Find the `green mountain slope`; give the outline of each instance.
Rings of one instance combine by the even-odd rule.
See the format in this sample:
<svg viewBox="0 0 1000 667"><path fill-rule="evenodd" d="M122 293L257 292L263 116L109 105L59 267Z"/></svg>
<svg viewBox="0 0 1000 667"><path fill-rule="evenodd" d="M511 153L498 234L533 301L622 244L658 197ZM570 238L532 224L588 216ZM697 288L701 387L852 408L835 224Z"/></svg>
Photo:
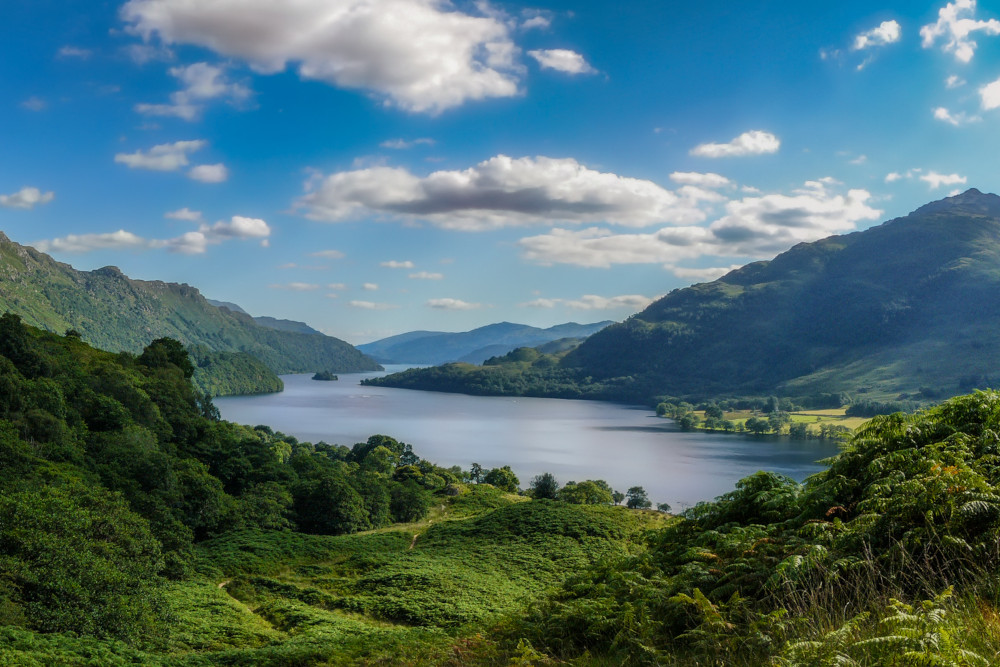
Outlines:
<svg viewBox="0 0 1000 667"><path fill-rule="evenodd" d="M437 364L453 361L459 361L478 364L491 357L505 354L519 347L541 345L554 340L569 337L586 337L609 325L610 321L588 324L567 323L544 329L527 325L505 322L488 325L466 332L451 333L419 331L400 335L358 346L360 350L383 362Z"/></svg>
<svg viewBox="0 0 1000 667"><path fill-rule="evenodd" d="M675 290L624 322L607 327L564 356L553 370L531 369L531 393L544 396L545 375L557 376L564 396L569 377L579 385L579 395L624 400L649 400L658 395L689 397L778 394L797 396L842 391L884 396L905 393L939 398L1000 381L1000 196L969 190L868 230L798 245L768 262L751 263L715 281ZM496 384L515 388L524 384L509 376L518 369L498 367L476 371L456 365L448 378L451 390L464 383L475 384L477 394ZM411 372L406 386L432 389ZM489 380L506 373L503 383ZM434 379L442 386L439 370ZM392 376L381 383L393 385Z"/></svg>
<svg viewBox="0 0 1000 667"><path fill-rule="evenodd" d="M92 271L79 271L29 247L18 245L0 233L0 311L11 311L21 316L26 323L59 333L72 329L77 330L85 341L106 350L138 352L153 339L170 336L188 345L200 345L214 351L249 353L276 373L307 372L323 369L338 372L377 370L379 365L345 342L329 336L278 330L258 325L249 315L211 305L196 288L185 284L132 280L115 267L106 267Z"/></svg>

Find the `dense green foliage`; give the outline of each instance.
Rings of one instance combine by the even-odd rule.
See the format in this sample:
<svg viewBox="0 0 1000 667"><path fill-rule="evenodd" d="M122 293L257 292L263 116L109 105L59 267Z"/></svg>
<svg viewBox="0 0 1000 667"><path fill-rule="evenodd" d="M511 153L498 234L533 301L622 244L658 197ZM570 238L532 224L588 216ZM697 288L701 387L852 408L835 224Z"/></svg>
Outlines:
<svg viewBox="0 0 1000 667"><path fill-rule="evenodd" d="M163 633L165 608L160 591L167 577L180 578L191 572L195 542L236 529L297 529L318 534L340 534L387 526L400 517L412 522L428 511L430 494L457 480L454 474L417 458L408 445L380 435L352 448L305 444L262 427L253 429L220 421L209 397L196 391L189 380L197 371L183 345L166 337L151 342L139 356L105 353L88 346L75 335L59 336L25 326L16 315L0 315L0 622L46 631L72 631L96 637L115 637L131 643L150 642Z"/></svg>
<svg viewBox="0 0 1000 667"><path fill-rule="evenodd" d="M379 365L342 340L313 333L276 329L262 325L246 314L211 305L196 289L188 285L130 279L113 266L88 272L78 271L35 250L12 242L0 233L0 312L16 312L29 324L60 334L71 329L79 333L83 340L105 350L138 353L152 340L169 336L187 345L199 345L218 352L244 352L254 357L276 373L308 372L329 368L335 372L378 370ZM237 366L225 364L230 373Z"/></svg>
<svg viewBox="0 0 1000 667"><path fill-rule="evenodd" d="M858 430L843 453L831 460L829 469L800 484L776 474L760 472L741 481L733 492L694 508L666 528L651 535L646 552L597 567L568 582L551 600L521 621L513 632L544 652L564 660L588 653L631 664L874 664L995 664L1000 648L996 631L986 632L977 646L958 642L966 624L982 620L982 605L997 599L1000 562L1000 393L990 392L961 397L919 414L876 417ZM940 593L954 584L964 596L951 603Z"/></svg>
<svg viewBox="0 0 1000 667"><path fill-rule="evenodd" d="M339 379L337 375L332 373L329 371L321 371L314 374L311 379L318 381L336 381Z"/></svg>
<svg viewBox="0 0 1000 667"><path fill-rule="evenodd" d="M268 367L251 355L241 352L214 352L203 346L191 346L187 349L194 366L193 380L198 391L214 396L245 395L249 394L279 392L284 388L283 381Z"/></svg>
<svg viewBox="0 0 1000 667"><path fill-rule="evenodd" d="M656 404L665 395L693 400L711 397L776 395L803 398L816 395L863 394L875 400L939 399L988 385L990 372L1000 364L1000 197L972 191L927 205L909 215L863 231L798 245L767 262L755 262L713 281L673 291L631 318L595 333L551 368L516 362L488 369L458 366L412 371L380 380L382 385L484 394L595 398Z"/></svg>

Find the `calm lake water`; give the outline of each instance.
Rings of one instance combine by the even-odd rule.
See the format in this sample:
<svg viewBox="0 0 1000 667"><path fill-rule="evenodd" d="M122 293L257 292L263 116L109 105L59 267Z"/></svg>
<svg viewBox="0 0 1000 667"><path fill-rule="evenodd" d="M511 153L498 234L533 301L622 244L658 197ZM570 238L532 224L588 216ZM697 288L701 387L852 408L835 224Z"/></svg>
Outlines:
<svg viewBox="0 0 1000 667"><path fill-rule="evenodd" d="M644 486L653 502L668 502L677 510L730 491L737 480L761 469L782 473L799 480L823 468L815 461L837 453L836 445L816 441L794 442L783 439L758 439L746 436L685 432L649 410L599 402L556 399L485 397L361 386L360 379L385 373L341 374L339 382L312 381L310 375L284 375L285 391L277 394L219 398L214 401L224 419L250 425L265 424L304 441L347 445L365 441L371 434L384 434L411 444L418 455L443 466L459 465L466 470L475 461L487 468L510 464L525 488L536 473L552 472L562 484L571 480L604 479L623 492L632 485Z"/></svg>

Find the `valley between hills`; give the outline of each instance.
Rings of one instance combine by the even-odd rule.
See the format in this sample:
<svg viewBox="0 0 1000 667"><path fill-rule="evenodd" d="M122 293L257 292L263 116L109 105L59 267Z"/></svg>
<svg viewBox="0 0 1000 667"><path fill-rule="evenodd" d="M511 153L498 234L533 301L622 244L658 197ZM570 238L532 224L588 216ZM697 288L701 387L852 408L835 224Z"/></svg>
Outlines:
<svg viewBox="0 0 1000 667"><path fill-rule="evenodd" d="M563 483L548 474L521 481L509 466L441 466L397 438L376 434L352 446L303 441L265 425L239 425L222 420L211 398L294 372L376 370L377 360L297 322L252 318L233 304L210 303L192 286L130 280L112 267L84 273L4 238L0 247L0 663L20 665L618 665L996 664L999 659L1000 393L987 389L1000 375L1000 197L969 190L863 232L798 245L775 258L669 294L620 324L596 323L594 332L556 330L547 342L489 356L479 365L461 361L372 380L373 384L483 394L587 398L662 405L661 415L682 420L686 404L706 418L743 400L779 413L785 405L864 406L877 415L857 426L824 470L801 482L763 470L743 479L728 493L675 514L667 506L654 510L642 487L616 489L596 477Z"/></svg>

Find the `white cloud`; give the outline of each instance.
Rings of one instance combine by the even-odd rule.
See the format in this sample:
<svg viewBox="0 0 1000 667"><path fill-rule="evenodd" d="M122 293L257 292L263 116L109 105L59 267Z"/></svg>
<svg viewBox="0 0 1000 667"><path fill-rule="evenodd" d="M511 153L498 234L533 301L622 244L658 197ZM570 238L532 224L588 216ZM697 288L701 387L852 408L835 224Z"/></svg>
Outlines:
<svg viewBox="0 0 1000 667"><path fill-rule="evenodd" d="M271 229L264 220L234 216L228 221L219 221L213 225L201 224L197 231L190 231L171 239L147 239L121 229L113 233L72 235L57 239L40 241L34 245L43 252L54 251L80 253L104 249L128 249L135 250L160 249L183 254L203 254L210 245L216 245L228 240L239 240L262 238L264 248ZM185 209L166 214L175 219L195 221L200 218L200 213Z"/></svg>
<svg viewBox="0 0 1000 667"><path fill-rule="evenodd" d="M133 153L120 153L115 155L114 162L122 163L131 168L137 168L161 171L174 171L188 165L188 154L200 150L208 143L203 140L191 140L157 145L145 152L140 150Z"/></svg>
<svg viewBox="0 0 1000 667"><path fill-rule="evenodd" d="M92 50L77 47L70 45L65 45L58 50L57 55L62 58L75 58L86 59L92 55Z"/></svg>
<svg viewBox="0 0 1000 667"><path fill-rule="evenodd" d="M384 148L398 150L404 150L412 148L419 145L424 145L431 146L435 144L435 140L428 138L420 138L408 141L403 139L386 140L379 145Z"/></svg>
<svg viewBox="0 0 1000 667"><path fill-rule="evenodd" d="M221 163L195 166L187 172L188 177L203 183L219 183L224 182L228 179L229 173L225 165Z"/></svg>
<svg viewBox="0 0 1000 667"><path fill-rule="evenodd" d="M849 160L849 164L855 165L859 165L864 164L867 160L867 156L863 154Z"/></svg>
<svg viewBox="0 0 1000 667"><path fill-rule="evenodd" d="M965 112L951 113L946 107L939 107L933 110L933 114L935 119L945 122L957 127L968 123L980 121L982 119L978 116L970 116Z"/></svg>
<svg viewBox="0 0 1000 667"><path fill-rule="evenodd" d="M164 241L158 241L151 242L151 247L164 247L171 252L183 254L202 254L206 252L207 248L212 242L207 234L201 231L189 231L178 237Z"/></svg>
<svg viewBox="0 0 1000 667"><path fill-rule="evenodd" d="M856 36L851 50L861 50L874 47L882 46L897 42L901 37L901 26L897 21L893 20L884 21L878 26L870 30Z"/></svg>
<svg viewBox="0 0 1000 667"><path fill-rule="evenodd" d="M727 267L713 267L701 268L673 267L670 269L673 274L679 278L705 282L715 280L735 269L741 268L742 265L737 264L733 264Z"/></svg>
<svg viewBox="0 0 1000 667"><path fill-rule="evenodd" d="M271 229L267 222L261 219L238 216L232 216L229 222L220 221L211 226L202 226L201 231L214 237L221 238L236 238L240 239L269 237Z"/></svg>
<svg viewBox="0 0 1000 667"><path fill-rule="evenodd" d="M732 184L730 180L724 176L714 173L682 172L674 172L670 174L670 179L680 184L708 188L721 188Z"/></svg>
<svg viewBox="0 0 1000 667"><path fill-rule="evenodd" d="M366 291L377 291L379 288L378 284L374 283L367 282L362 284L362 289Z"/></svg>
<svg viewBox="0 0 1000 667"><path fill-rule="evenodd" d="M327 289L336 290L347 290L347 285L343 283L331 283L327 285Z"/></svg>
<svg viewBox="0 0 1000 667"><path fill-rule="evenodd" d="M141 44L133 44L122 47L122 52L136 64L140 66L152 61L170 61L175 58L175 54L169 49L159 45Z"/></svg>
<svg viewBox="0 0 1000 667"><path fill-rule="evenodd" d="M522 307L541 308L550 309L560 305L577 310L606 310L627 309L631 311L636 311L644 308L656 299L640 295L622 295L610 297L589 294L582 296L578 299L542 298L519 304Z"/></svg>
<svg viewBox="0 0 1000 667"><path fill-rule="evenodd" d="M449 4L433 0L307 0L277 4L270 0L214 0L208 3L185 0L129 0L120 12L132 31L149 41L155 34L166 44L186 43L205 47L225 56L246 59L258 73L278 73L294 62L303 78L320 80L342 88L369 90L387 102L414 112L437 112L474 100L517 95L520 69L515 60L518 50L511 39L506 21L487 14L488 5L480 5L481 17L463 13Z"/></svg>
<svg viewBox="0 0 1000 667"><path fill-rule="evenodd" d="M477 303L472 303L453 298L438 298L431 299L426 302L427 307L444 310L472 310L481 308L483 304Z"/></svg>
<svg viewBox="0 0 1000 667"><path fill-rule="evenodd" d="M892 172L887 174L884 180L887 183L892 183L905 177L898 172Z"/></svg>
<svg viewBox="0 0 1000 667"><path fill-rule="evenodd" d="M402 261L391 260L389 261L380 262L380 266L388 268L397 269L413 269L415 266L413 262L408 260Z"/></svg>
<svg viewBox="0 0 1000 667"><path fill-rule="evenodd" d="M940 37L944 39L943 51L953 53L959 62L968 63L973 57L978 43L969 37L974 33L981 32L986 35L1000 35L1000 21L993 19L983 21L972 18L976 10L976 0L955 0L939 10L937 23L924 25L920 31L923 48L931 48Z"/></svg>
<svg viewBox="0 0 1000 667"><path fill-rule="evenodd" d="M733 157L776 153L780 146L780 140L772 133L759 130L754 130L743 133L728 143L709 143L701 144L690 150L690 154L695 156L711 158Z"/></svg>
<svg viewBox="0 0 1000 667"><path fill-rule="evenodd" d="M551 20L545 16L541 15L535 15L528 18L522 22L520 27L525 30L534 29L545 29L549 28L551 24Z"/></svg>
<svg viewBox="0 0 1000 667"><path fill-rule="evenodd" d="M399 307L397 305L359 300L349 300L349 305L356 308L368 310L385 310L397 308Z"/></svg>
<svg viewBox="0 0 1000 667"><path fill-rule="evenodd" d="M582 55L574 51L565 49L550 49L546 50L534 50L528 51L528 55L535 59L543 69L553 69L565 73L574 75L581 74L593 74L597 72L585 59Z"/></svg>
<svg viewBox="0 0 1000 667"><path fill-rule="evenodd" d="M946 88L950 89L954 89L962 86L968 83L963 79L956 75L949 75L945 81Z"/></svg>
<svg viewBox="0 0 1000 667"><path fill-rule="evenodd" d="M432 280L441 280L445 277L442 273L422 271L414 273L408 275L409 279Z"/></svg>
<svg viewBox="0 0 1000 667"><path fill-rule="evenodd" d="M193 222L200 222L202 219L202 213L199 211L193 211L186 207L166 213L164 217L169 219L182 220Z"/></svg>
<svg viewBox="0 0 1000 667"><path fill-rule="evenodd" d="M918 177L921 180L927 182L931 190L944 186L960 184L966 184L967 178L956 173L948 174L941 174L934 171L930 171Z"/></svg>
<svg viewBox="0 0 1000 667"><path fill-rule="evenodd" d="M6 195L0 195L0 206L8 208L13 208L30 210L38 205L43 205L52 201L56 195L51 191L43 193L39 188L33 187L24 187L12 194Z"/></svg>
<svg viewBox="0 0 1000 667"><path fill-rule="evenodd" d="M125 230L119 230L111 233L99 234L66 235L66 237L48 240L39 241L31 245L41 252L48 253L54 252L79 253L108 249L119 250L123 249L128 250L144 249L150 247L150 241Z"/></svg>
<svg viewBox="0 0 1000 667"><path fill-rule="evenodd" d="M979 88L979 92L981 99L981 105L984 110L991 110L1000 107L1000 78Z"/></svg>
<svg viewBox="0 0 1000 667"><path fill-rule="evenodd" d="M705 217L697 203L648 181L594 171L570 158L559 159L542 157L516 159L499 155L462 171L439 171L422 178L402 168L380 166L311 178L306 184L307 194L297 202L309 218L330 222L372 216L401 219L422 219L445 228L463 230L479 230L535 224L604 222L639 227L657 223L681 224L702 221Z"/></svg>
<svg viewBox="0 0 1000 667"><path fill-rule="evenodd" d="M565 263L588 267L606 268L616 264L662 263L672 269L677 262L706 256L723 257L768 257L799 242L814 241L832 234L853 230L858 221L876 219L882 212L867 205L870 195L866 190L850 189L845 195L830 191L831 184L818 181L810 181L789 195L774 193L727 202L725 215L705 227L697 226L667 227L656 232L640 234L616 234L606 229L596 228L574 231L557 228L546 234L520 239L519 244L526 259L543 264Z"/></svg>
<svg viewBox="0 0 1000 667"><path fill-rule="evenodd" d="M319 289L321 285L301 282L289 282L291 283L277 284L272 284L268 286L272 289L295 291L313 291Z"/></svg>
<svg viewBox="0 0 1000 667"><path fill-rule="evenodd" d="M331 250L323 250L310 253L309 252L309 256L330 259L340 259L345 256L343 252L336 250L329 249Z"/></svg>
<svg viewBox="0 0 1000 667"><path fill-rule="evenodd" d="M48 105L46 101L36 96L32 96L20 103L21 107L30 111L40 112L46 109Z"/></svg>
<svg viewBox="0 0 1000 667"><path fill-rule="evenodd" d="M244 85L227 81L222 67L218 67L202 62L183 67L174 67L169 70L170 75L178 79L184 86L182 90L172 93L170 97L170 104L137 104L134 110L145 115L164 116L174 116L190 121L195 120L200 114L206 101L217 98L227 98L235 102L243 101L250 96L250 91Z"/></svg>

